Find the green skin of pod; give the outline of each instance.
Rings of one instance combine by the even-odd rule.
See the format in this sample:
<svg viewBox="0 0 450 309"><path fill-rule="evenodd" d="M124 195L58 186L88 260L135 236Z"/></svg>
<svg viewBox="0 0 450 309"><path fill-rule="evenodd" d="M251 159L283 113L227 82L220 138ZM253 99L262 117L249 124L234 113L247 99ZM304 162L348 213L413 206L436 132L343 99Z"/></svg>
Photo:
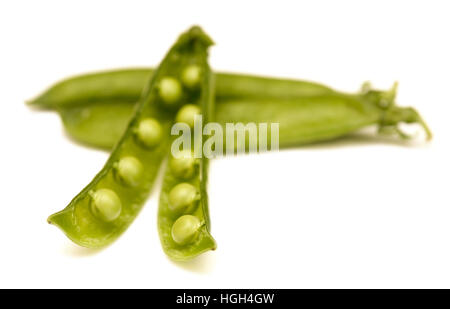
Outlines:
<svg viewBox="0 0 450 309"><path fill-rule="evenodd" d="M82 246L94 248L102 248L111 243L121 235L132 222L144 204L152 187L162 160L168 154L170 143L170 128L174 122L175 112L163 109L158 103L160 99L157 92L157 83L163 76L177 76L181 67L197 59L206 57L206 49L212 42L198 27L194 27L182 35L166 56L152 78L129 121L128 125L103 168L95 177L69 204L65 209L50 216L48 222L57 226L73 241ZM112 221L107 222L96 217L91 210L91 197L89 193L96 192L106 187L115 193L121 202L121 211L119 216ZM134 132L140 121L147 118L157 118L162 126L163 136L159 145L151 149L143 147L136 140ZM115 164L125 157L135 157L142 165L143 169L142 180L136 186L127 186L117 179ZM215 248L215 243L206 228L202 226L197 243L198 248L191 248L190 255ZM202 217L200 222L206 222L209 218ZM174 53L178 57L173 57Z"/></svg>

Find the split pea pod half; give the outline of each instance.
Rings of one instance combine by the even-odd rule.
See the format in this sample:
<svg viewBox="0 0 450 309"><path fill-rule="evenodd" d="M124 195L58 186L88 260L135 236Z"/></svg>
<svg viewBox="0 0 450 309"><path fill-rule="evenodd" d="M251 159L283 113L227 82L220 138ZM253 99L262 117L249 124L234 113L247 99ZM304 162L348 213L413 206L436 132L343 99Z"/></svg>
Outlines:
<svg viewBox="0 0 450 309"><path fill-rule="evenodd" d="M419 113L413 107L403 107L395 105L395 87L387 91L370 90L366 88L358 94L346 94L335 92L313 96L307 95L284 99L270 97L260 98L225 98L217 99L214 115L215 121L221 124L225 133L226 123L240 123L244 124L253 123L257 126L261 123L279 123L279 144L280 148L324 141L337 138L349 134L367 126L375 125L379 126L381 132L389 132L404 136L398 129L398 125L403 123L418 124L424 129L428 138L431 138L431 133ZM63 108L59 112L63 120L64 126L69 135L75 140L86 145L103 149L111 149L124 130L133 111L133 105L127 102L92 102L92 103ZM271 137L271 128L269 124L267 135Z"/></svg>
<svg viewBox="0 0 450 309"><path fill-rule="evenodd" d="M168 152L170 141L170 130L179 106L186 101L195 99L195 95L185 91L178 84L177 78L181 73L182 68L199 61L205 61L206 50L212 43L209 37L198 27L194 27L182 34L155 71L144 90L143 94L128 121L126 127L103 168L85 188L73 199L65 209L50 216L48 222L57 226L73 241L82 246L96 248L104 247L119 237L131 223L140 211L152 187L161 162ZM174 79L175 83L167 82Z"/></svg>
<svg viewBox="0 0 450 309"><path fill-rule="evenodd" d="M202 253L216 248L216 243L209 233L210 223L208 207L207 188L208 158L201 153L197 159L194 155L192 142L186 149L175 149L177 153L171 153L164 177L160 197L158 215L158 229L161 242L164 251L172 259L178 261L188 260ZM206 124L213 120L213 114L214 91L211 72L206 62L197 64L202 76L198 88L201 93L200 98L181 108L176 115L176 122L183 125L188 130L193 141L195 132L201 135ZM202 115L200 125L194 122L197 115ZM183 82L192 85L193 81ZM194 130L194 126L198 126L199 130Z"/></svg>

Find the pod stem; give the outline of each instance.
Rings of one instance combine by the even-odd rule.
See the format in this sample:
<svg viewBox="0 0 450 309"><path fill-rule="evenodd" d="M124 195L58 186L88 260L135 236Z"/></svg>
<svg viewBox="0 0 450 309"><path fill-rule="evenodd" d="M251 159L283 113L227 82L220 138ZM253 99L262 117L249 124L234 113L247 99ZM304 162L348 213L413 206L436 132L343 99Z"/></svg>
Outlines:
<svg viewBox="0 0 450 309"><path fill-rule="evenodd" d="M399 107L394 105L384 111L384 114L380 124L380 132L393 132L397 133L401 137L407 139L412 137L401 131L398 127L398 123L404 123L411 124L415 123L420 125L424 131L426 135L426 140L428 141L432 139L432 133L430 129L426 123L420 115L414 108L410 107Z"/></svg>
<svg viewBox="0 0 450 309"><path fill-rule="evenodd" d="M425 132L427 137L426 136L427 141L430 141L432 139L433 135L430 128L429 127L422 117L417 113L417 123L419 123Z"/></svg>
<svg viewBox="0 0 450 309"><path fill-rule="evenodd" d="M398 84L396 81L388 91L373 90L368 82L365 82L361 88L361 94L367 99L371 101L378 106L378 107L382 112L379 128L379 133L396 134L405 139L409 139L411 136L401 131L401 129L397 126L401 123L405 123L409 124L416 123L420 125L425 132L427 141L432 139L432 132L426 123L417 111L411 107L400 107L395 105L395 100Z"/></svg>

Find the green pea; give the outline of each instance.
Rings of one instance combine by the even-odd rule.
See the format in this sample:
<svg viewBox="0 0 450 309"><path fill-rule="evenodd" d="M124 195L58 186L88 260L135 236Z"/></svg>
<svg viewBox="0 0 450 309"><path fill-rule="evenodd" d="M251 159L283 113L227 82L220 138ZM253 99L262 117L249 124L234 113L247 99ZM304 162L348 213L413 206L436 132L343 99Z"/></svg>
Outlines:
<svg viewBox="0 0 450 309"><path fill-rule="evenodd" d="M188 88L192 89L197 88L200 84L202 72L200 67L197 65L188 65L183 71L181 75L181 80L184 85Z"/></svg>
<svg viewBox="0 0 450 309"><path fill-rule="evenodd" d="M182 92L182 88L180 82L176 79L172 77L165 77L160 80L158 91L159 89L159 95L162 100L167 104L171 105L177 102L181 98Z"/></svg>
<svg viewBox="0 0 450 309"><path fill-rule="evenodd" d="M193 177L196 171L198 160L195 158L190 150L182 150L177 157L171 157L169 163L170 168L173 174L177 177L183 179L189 179Z"/></svg>
<svg viewBox="0 0 450 309"><path fill-rule="evenodd" d="M185 123L189 125L189 127L193 128L194 126L195 115L201 115L201 110L197 105L193 104L187 104L180 108L180 109L177 114L175 120L177 122Z"/></svg>
<svg viewBox="0 0 450 309"><path fill-rule="evenodd" d="M183 215L175 221L172 227L171 231L172 237L175 242L180 245L186 245L194 241L198 235L199 230L201 226L201 222L197 217L190 215Z"/></svg>
<svg viewBox="0 0 450 309"><path fill-rule="evenodd" d="M192 185L188 183L180 183L172 188L169 193L168 200L168 205L170 210L175 213L189 213L195 210L199 201L200 195L197 189Z"/></svg>
<svg viewBox="0 0 450 309"><path fill-rule="evenodd" d="M109 189L99 189L99 190L90 192L91 200L91 210L94 215L100 219L104 221L109 222L113 221L118 218L121 212L122 207L120 199L115 192Z"/></svg>
<svg viewBox="0 0 450 309"><path fill-rule="evenodd" d="M140 122L136 130L135 131L138 138L140 142L141 142L147 147L151 148L157 146L161 142L162 136L162 128L160 124L156 119L150 118L146 118Z"/></svg>
<svg viewBox="0 0 450 309"><path fill-rule="evenodd" d="M120 181L125 184L129 186L135 186L141 181L143 172L143 167L140 161L136 158L132 156L127 156L129 157L124 157L114 164L116 174Z"/></svg>

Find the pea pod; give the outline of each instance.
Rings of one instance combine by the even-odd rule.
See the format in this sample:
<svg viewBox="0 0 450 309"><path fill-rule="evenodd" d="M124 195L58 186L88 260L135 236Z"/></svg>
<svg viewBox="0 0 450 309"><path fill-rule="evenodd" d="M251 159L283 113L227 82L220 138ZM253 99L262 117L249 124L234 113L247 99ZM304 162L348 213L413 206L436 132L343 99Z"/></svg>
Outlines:
<svg viewBox="0 0 450 309"><path fill-rule="evenodd" d="M323 141L340 137L370 125L378 125L384 132L387 127L393 131L402 134L396 128L399 123L419 123L424 129L430 139L432 134L418 113L413 108L395 106L395 88L385 92L366 89L359 94L353 95L331 92L327 94L312 96L299 96L291 99L267 98L226 98L218 99L216 103L215 118L223 127L227 123L279 123L280 147L293 146ZM98 102L89 104L63 108L59 111L68 134L77 141L90 146L106 149L110 149L118 139L123 131L132 112L132 105L127 102Z"/></svg>
<svg viewBox="0 0 450 309"><path fill-rule="evenodd" d="M125 130L103 168L87 186L73 199L65 209L50 216L48 222L57 226L74 242L84 247L103 247L113 242L130 225L141 209L153 184L161 162L167 153L170 140L170 128L173 123L177 108L190 94L186 92L174 90L173 85L166 86L164 81L180 74L180 70L192 62L199 61L205 58L206 50L213 42L197 27L193 27L181 36L167 54L151 78L128 123Z"/></svg>
<svg viewBox="0 0 450 309"><path fill-rule="evenodd" d="M353 128L358 130L359 126L347 127L344 118L342 125L347 130L332 130L327 134L320 128L320 124L326 125L329 114L339 107L329 104L328 100L335 101L337 97L347 96L328 87L312 82L268 78L246 75L218 73L216 79L217 119L221 122L237 122L237 117L249 115L248 121L258 123L261 118L270 119L270 117L259 115L274 114L273 120L279 120L277 115L286 114L290 121L280 119L280 125L287 129L280 129L292 135L290 144L298 144L319 141L349 133ZM153 74L153 69L138 68L136 69L126 69L87 74L67 79L58 83L29 103L34 106L57 109L62 117L64 125L70 136L81 143L105 149L111 149L122 133L133 110L134 101L138 98L145 81ZM393 92L370 91L366 86L362 95L357 98L351 95L349 100L360 100L362 105L375 104L379 114L371 118L360 119L360 126L378 123L384 132L393 132L404 136L396 127L397 123L406 122L410 123L417 122L422 125L430 139L431 133L417 112L410 108L391 108L385 121L380 118L386 109L386 102L393 102L393 98L385 98ZM346 111L350 114L360 111L351 104L344 108L340 107L340 118ZM288 123L295 123L297 116L300 123L290 131ZM392 123L393 111L399 115ZM314 102L314 106L306 101ZM316 135L315 128L320 131ZM311 98L318 96L322 98ZM304 122L306 116L308 120ZM314 126L309 126L313 122Z"/></svg>
<svg viewBox="0 0 450 309"><path fill-rule="evenodd" d="M432 135L428 127L416 110L410 107L399 107L394 104L394 96L385 102L384 96L395 91L395 88L385 93L381 92L370 92L359 95L330 94L279 101L274 99L258 100L230 100L225 104L217 104L216 120L224 127L228 123L279 123L279 147L284 148L329 140L344 136L368 126L377 125L382 133L389 129L402 137L408 137L397 128L400 123L416 123L422 126L429 140ZM270 136L270 127L268 135Z"/></svg>
<svg viewBox="0 0 450 309"><path fill-rule="evenodd" d="M179 261L190 259L206 251L216 249L216 243L209 233L210 223L208 208L207 187L208 160L203 154L201 159L196 159L191 156L191 149L185 150L180 153L178 159L171 158L169 166L165 172L160 197L158 215L158 230L162 246L165 252L171 259ZM188 105L180 109L176 117L177 122L185 124L192 129L194 125L194 117L200 110L203 117L201 132L206 123L213 120L213 92L211 71L205 62L201 68L203 76L201 100L195 105Z"/></svg>
<svg viewBox="0 0 450 309"><path fill-rule="evenodd" d="M128 123L134 112L134 105L127 102L99 102L91 103L86 105L58 108L58 112L62 120L65 130L72 139L82 144L98 148L111 150L116 144L127 127Z"/></svg>
<svg viewBox="0 0 450 309"><path fill-rule="evenodd" d="M134 69L124 69L86 74L66 79L54 85L40 95L27 103L31 106L52 109L76 106L93 103L127 102L131 104L138 101L144 87L155 70L142 67ZM331 88L317 83L287 79L267 78L250 75L219 73L215 75L215 94L218 101L224 98L242 98L267 97L283 99L288 99L303 96L317 95L334 92Z"/></svg>

